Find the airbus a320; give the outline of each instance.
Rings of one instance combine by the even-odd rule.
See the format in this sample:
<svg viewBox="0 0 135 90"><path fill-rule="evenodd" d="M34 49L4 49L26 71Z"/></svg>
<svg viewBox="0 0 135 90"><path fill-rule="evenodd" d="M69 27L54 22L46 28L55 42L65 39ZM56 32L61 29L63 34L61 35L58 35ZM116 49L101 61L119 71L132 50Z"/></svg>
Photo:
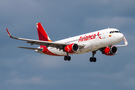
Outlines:
<svg viewBox="0 0 135 90"><path fill-rule="evenodd" d="M89 61L91 62L95 62L98 60L94 56L98 50L102 52L102 54L104 54L108 56L110 56L114 55L118 52L118 48L117 47L127 46L128 44L127 40L126 39L122 33L117 29L113 28L109 28L93 32L80 35L73 37L68 38L56 41L55 42L51 41L51 40L43 27L40 22L36 24L39 40L28 39L15 37L11 36L11 35L8 29L6 28L8 34L10 38L16 39L19 40L26 41L26 42L31 44L31 45L35 44L40 46L36 48L26 47L17 47L19 48L35 50L35 52L39 53L44 54L55 56L64 56L64 60L66 61L70 61L71 59L70 55L75 54L80 54L90 52L92 52L92 57L90 57ZM114 45L122 41L124 40L125 45Z"/></svg>

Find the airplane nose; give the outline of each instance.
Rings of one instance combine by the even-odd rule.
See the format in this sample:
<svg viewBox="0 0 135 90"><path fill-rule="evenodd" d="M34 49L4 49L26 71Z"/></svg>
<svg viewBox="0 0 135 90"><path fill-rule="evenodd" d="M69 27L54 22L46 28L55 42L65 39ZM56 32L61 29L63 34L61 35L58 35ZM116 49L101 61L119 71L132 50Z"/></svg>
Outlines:
<svg viewBox="0 0 135 90"><path fill-rule="evenodd" d="M120 40L123 40L124 39L124 35L121 33L118 35Z"/></svg>

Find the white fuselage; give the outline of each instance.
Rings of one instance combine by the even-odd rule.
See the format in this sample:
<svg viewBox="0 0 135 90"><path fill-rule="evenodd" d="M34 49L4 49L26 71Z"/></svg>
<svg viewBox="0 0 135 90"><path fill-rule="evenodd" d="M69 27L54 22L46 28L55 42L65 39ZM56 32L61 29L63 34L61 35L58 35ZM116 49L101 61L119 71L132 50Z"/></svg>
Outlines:
<svg viewBox="0 0 135 90"><path fill-rule="evenodd" d="M79 45L83 45L84 46L83 48L79 48L79 50L77 52L73 53L68 53L71 54L78 54L94 51L99 50L101 48L105 48L103 47L110 46L116 44L120 42L124 39L124 35L123 34L119 32L120 31L114 28L107 28L109 29L105 29L93 32L80 35L73 37L69 37L71 38L63 39L55 42L59 43L61 42L66 44L70 44L75 43ZM53 53L57 55L64 56L68 54L62 50L58 49L54 47L48 47L48 50Z"/></svg>

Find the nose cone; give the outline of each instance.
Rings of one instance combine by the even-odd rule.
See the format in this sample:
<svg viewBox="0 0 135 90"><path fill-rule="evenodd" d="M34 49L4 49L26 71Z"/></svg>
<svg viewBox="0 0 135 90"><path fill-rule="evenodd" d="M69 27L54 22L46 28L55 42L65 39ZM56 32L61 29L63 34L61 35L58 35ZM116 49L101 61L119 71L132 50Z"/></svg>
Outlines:
<svg viewBox="0 0 135 90"><path fill-rule="evenodd" d="M124 38L124 35L121 33L119 33L118 38L121 42Z"/></svg>

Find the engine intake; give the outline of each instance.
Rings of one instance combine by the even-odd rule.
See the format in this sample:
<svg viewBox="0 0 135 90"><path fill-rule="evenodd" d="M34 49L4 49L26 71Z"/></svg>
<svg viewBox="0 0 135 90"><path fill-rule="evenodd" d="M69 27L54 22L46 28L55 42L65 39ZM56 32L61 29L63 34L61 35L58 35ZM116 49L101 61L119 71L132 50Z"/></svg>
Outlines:
<svg viewBox="0 0 135 90"><path fill-rule="evenodd" d="M110 56L115 55L118 51L117 47L113 46L111 47L107 47L103 50L103 54Z"/></svg>
<svg viewBox="0 0 135 90"><path fill-rule="evenodd" d="M78 51L79 48L78 45L73 43L73 44L66 45L64 48L64 51L68 53L76 53L74 52Z"/></svg>

